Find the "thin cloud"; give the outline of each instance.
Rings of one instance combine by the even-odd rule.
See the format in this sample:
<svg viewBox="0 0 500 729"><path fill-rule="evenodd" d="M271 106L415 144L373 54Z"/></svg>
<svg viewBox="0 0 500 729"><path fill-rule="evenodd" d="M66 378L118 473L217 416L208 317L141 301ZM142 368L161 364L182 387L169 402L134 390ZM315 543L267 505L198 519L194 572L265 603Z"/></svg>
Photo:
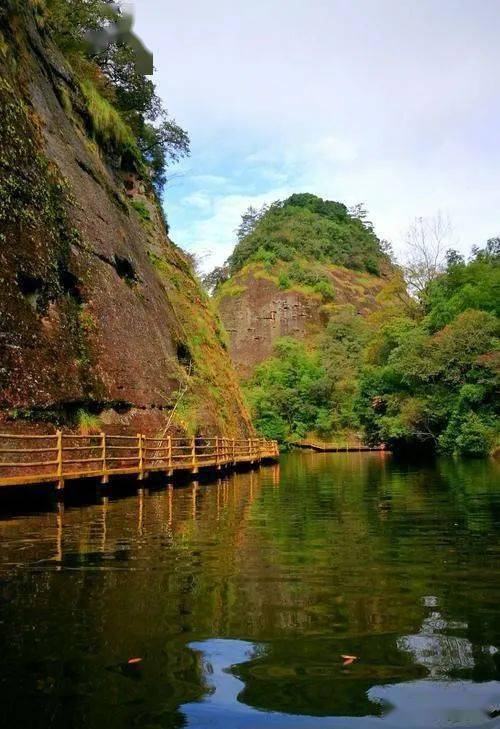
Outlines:
<svg viewBox="0 0 500 729"><path fill-rule="evenodd" d="M167 105L190 133L194 144L188 173L167 192L166 208L172 232L180 246L213 250L217 262L230 251L239 215L247 205L299 191L308 191L349 204L364 201L380 235L391 238L398 249L410 221L416 216L429 216L439 209L450 215L464 251L498 233L500 145L496 123L500 115L500 43L500 17L497 0L447 0L404 3L399 0L357 0L311 0L307 3L281 0L257 0L249 6L225 0L194 0L180 5L171 1L142 0L136 11L136 30L155 54L157 86Z"/></svg>

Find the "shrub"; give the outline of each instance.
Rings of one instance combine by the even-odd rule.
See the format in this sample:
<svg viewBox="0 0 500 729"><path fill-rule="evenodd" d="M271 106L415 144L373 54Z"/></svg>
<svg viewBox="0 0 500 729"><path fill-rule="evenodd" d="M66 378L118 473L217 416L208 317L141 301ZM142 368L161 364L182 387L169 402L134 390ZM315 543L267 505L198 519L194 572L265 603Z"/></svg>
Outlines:
<svg viewBox="0 0 500 729"><path fill-rule="evenodd" d="M285 272L281 272L279 276L279 281L278 281L280 289L284 289L285 290L290 288L290 279L286 273Z"/></svg>
<svg viewBox="0 0 500 729"><path fill-rule="evenodd" d="M145 201L137 200L133 200L131 203L132 206L136 211L143 222L147 222L151 220L150 210L144 202Z"/></svg>
<svg viewBox="0 0 500 729"><path fill-rule="evenodd" d="M325 279L319 281L315 284L313 288L316 293L320 294L325 301L333 301L335 298L335 292L331 282Z"/></svg>
<svg viewBox="0 0 500 729"><path fill-rule="evenodd" d="M484 457L489 453L493 445L494 439L494 432L476 413L469 413L462 423L456 441L456 452L461 455L472 457Z"/></svg>

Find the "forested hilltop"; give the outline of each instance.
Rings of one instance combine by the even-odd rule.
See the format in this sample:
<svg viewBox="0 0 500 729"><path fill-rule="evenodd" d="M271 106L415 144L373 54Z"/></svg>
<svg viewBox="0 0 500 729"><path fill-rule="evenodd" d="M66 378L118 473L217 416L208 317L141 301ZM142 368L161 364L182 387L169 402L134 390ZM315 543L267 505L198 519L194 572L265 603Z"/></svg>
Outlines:
<svg viewBox="0 0 500 729"><path fill-rule="evenodd" d="M498 343L499 259L498 240L491 240L467 262L453 251L448 251L446 268L433 270L431 277L420 262L414 272L420 284L409 292L404 270L391 261L389 247L378 239L361 205L350 211L344 205L302 193L258 211L248 210L238 231L238 242L225 267L215 270L209 278L231 341L231 351L243 377L245 390L258 429L265 435L290 443L310 436L342 444L359 438L372 445L383 443L395 451L418 448L468 455L485 455L493 450L499 437L495 399L498 371Z"/></svg>
<svg viewBox="0 0 500 729"><path fill-rule="evenodd" d="M88 432L107 430L150 433L169 431L247 436L253 430L226 348L223 330L194 274L189 257L170 240L158 194L165 183L168 165L189 151L189 137L167 113L150 78L152 59L131 31L130 20L111 3L94 0L8 0L0 6L0 330L0 418L2 430L53 429L56 425Z"/></svg>

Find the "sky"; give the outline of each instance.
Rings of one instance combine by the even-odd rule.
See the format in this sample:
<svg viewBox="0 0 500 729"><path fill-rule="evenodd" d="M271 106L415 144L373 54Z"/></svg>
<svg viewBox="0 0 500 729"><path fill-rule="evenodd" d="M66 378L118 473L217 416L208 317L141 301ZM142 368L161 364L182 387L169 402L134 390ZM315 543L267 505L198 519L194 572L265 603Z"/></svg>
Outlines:
<svg viewBox="0 0 500 729"><path fill-rule="evenodd" d="M500 232L500 0L255 0L245 3L240 0L136 0L135 30L154 55L156 89L172 116L191 135L191 158L171 169L164 202L172 237L179 246L199 256L206 270L223 263L234 247L236 228L245 209L301 192L309 192L350 205L363 202L379 236L392 242L397 255L404 255L406 230L416 217L448 216L454 229L449 244L465 253Z"/></svg>

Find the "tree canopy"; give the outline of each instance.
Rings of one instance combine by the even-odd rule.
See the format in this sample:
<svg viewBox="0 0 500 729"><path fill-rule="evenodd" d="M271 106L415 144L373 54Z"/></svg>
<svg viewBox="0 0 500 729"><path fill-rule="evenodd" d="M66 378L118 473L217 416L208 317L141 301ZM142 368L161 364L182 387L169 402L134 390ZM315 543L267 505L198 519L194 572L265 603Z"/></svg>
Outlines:
<svg viewBox="0 0 500 729"><path fill-rule="evenodd" d="M467 263L455 253L449 253L447 267L444 273L430 281L423 299L423 316L418 320L395 318L381 327L370 343L360 382L356 409L370 443L384 441L396 450L421 446L447 453L457 452L468 455L485 455L498 438L498 424L499 324L498 317L500 273L498 251L490 240L484 250L476 250L473 259Z"/></svg>
<svg viewBox="0 0 500 729"><path fill-rule="evenodd" d="M230 275L236 273L248 262L257 260L274 261L290 261L299 256L310 260L327 262L379 275L381 262L389 260L363 210L359 205L352 213L341 203L322 199L312 194L304 193L293 195L283 201L278 201L260 210L249 209L243 216L238 233L238 241L228 263Z"/></svg>

